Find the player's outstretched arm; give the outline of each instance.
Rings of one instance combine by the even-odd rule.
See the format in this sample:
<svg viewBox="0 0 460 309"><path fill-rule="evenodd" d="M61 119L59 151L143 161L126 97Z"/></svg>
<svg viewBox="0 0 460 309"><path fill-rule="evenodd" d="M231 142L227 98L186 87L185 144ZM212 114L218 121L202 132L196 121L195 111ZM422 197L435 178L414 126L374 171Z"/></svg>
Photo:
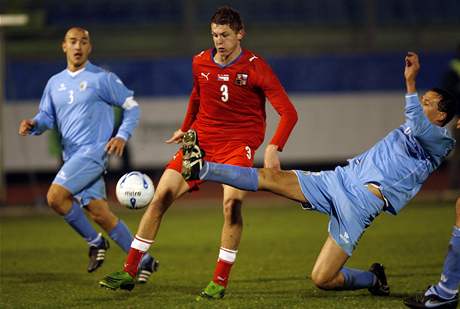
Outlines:
<svg viewBox="0 0 460 309"><path fill-rule="evenodd" d="M28 135L31 131L35 125L35 121L32 119L25 119L21 121L19 127L19 135L24 136Z"/></svg>
<svg viewBox="0 0 460 309"><path fill-rule="evenodd" d="M404 73L406 84L407 92L408 94L412 94L416 92L416 78L419 71L420 67L419 59L417 54L413 52L408 52L405 58L405 69Z"/></svg>

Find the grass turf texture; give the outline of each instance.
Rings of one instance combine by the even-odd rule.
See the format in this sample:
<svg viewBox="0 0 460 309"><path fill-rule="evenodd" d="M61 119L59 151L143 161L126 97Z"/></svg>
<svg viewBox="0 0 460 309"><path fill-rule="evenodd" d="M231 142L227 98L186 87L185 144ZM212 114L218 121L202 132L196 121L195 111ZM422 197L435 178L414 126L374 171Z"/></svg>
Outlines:
<svg viewBox="0 0 460 309"><path fill-rule="evenodd" d="M386 266L392 296L385 298L371 296L367 290L340 292L329 292L318 290L309 278L313 264L327 235L327 217L314 212L304 211L291 201L272 199L249 199L244 206L244 233L236 263L233 269L225 298L219 301L195 302L195 297L211 279L218 251L222 218L220 200L201 202L181 199L165 216L158 238L151 251L160 261L160 269L145 286L137 286L132 292L104 290L97 283L105 274L121 269L125 255L113 242L102 268L91 274L86 273L87 257L87 246L57 215L1 216L1 263L0 308L189 308L403 308L402 298L438 280L447 248L454 217L454 204L411 204L397 217L382 214L365 233L347 266L366 269L375 261L381 262ZM118 207L112 207L134 231L143 211L124 211Z"/></svg>

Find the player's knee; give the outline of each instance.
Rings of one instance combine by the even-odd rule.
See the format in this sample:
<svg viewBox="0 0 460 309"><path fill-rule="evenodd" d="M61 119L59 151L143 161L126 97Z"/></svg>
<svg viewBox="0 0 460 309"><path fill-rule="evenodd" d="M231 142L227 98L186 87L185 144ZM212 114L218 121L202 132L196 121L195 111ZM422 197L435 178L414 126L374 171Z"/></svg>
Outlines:
<svg viewBox="0 0 460 309"><path fill-rule="evenodd" d="M335 287L331 285L332 280L331 280L330 276L326 274L323 272L313 270L312 274L311 275L312 280L316 287L323 290L330 290L335 288Z"/></svg>
<svg viewBox="0 0 460 309"><path fill-rule="evenodd" d="M239 199L231 198L225 200L223 206L224 219L232 225L238 224L242 224L242 216L241 211L242 201Z"/></svg>
<svg viewBox="0 0 460 309"><path fill-rule="evenodd" d="M63 210L63 205L65 201L65 196L51 189L50 189L47 194L47 202L49 207L50 207L58 213L62 215L66 214L64 208Z"/></svg>

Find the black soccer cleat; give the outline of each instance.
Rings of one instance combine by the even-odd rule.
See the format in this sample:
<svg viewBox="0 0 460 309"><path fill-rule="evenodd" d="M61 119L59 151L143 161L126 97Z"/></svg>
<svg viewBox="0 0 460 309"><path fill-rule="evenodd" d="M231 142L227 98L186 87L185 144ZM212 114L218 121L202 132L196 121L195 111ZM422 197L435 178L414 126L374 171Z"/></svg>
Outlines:
<svg viewBox="0 0 460 309"><path fill-rule="evenodd" d="M200 171L203 166L204 162L203 157L205 156L205 152L199 147L198 142L198 137L196 131L192 130L188 130L184 135L182 139L182 149L183 153L182 170L182 175L185 180L196 180L200 179L199 177Z"/></svg>
<svg viewBox="0 0 460 309"><path fill-rule="evenodd" d="M89 262L87 270L90 273L101 267L105 259L105 254L107 250L108 250L110 246L108 241L103 237L101 235L101 240L102 240L101 244L97 246L90 246L89 249Z"/></svg>
<svg viewBox="0 0 460 309"><path fill-rule="evenodd" d="M412 296L404 299L404 303L407 307L414 308L435 308L439 309L444 308L442 309L453 308L451 309L457 308L458 302L458 293L451 299L445 299L435 294L430 294L426 296L424 291L423 293L419 293Z"/></svg>
<svg viewBox="0 0 460 309"><path fill-rule="evenodd" d="M382 264L378 263L373 263L369 269L369 271L373 273L376 277L377 279L374 285L368 289L371 294L377 296L389 296L390 294L390 289L388 285L384 267Z"/></svg>
<svg viewBox="0 0 460 309"><path fill-rule="evenodd" d="M149 255L143 262L139 267L137 277L137 282L141 284L143 284L147 282L150 277L154 272L158 271L159 265L159 261L157 260L153 257Z"/></svg>

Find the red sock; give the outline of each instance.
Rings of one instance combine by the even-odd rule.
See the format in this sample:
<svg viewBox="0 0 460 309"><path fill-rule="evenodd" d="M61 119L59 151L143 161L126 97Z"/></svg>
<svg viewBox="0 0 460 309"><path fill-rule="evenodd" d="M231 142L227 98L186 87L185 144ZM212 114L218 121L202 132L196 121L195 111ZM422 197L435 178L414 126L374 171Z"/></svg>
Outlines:
<svg viewBox="0 0 460 309"><path fill-rule="evenodd" d="M124 266L124 271L128 272L131 276L131 277L135 278L137 274L139 264L145 252L143 252L137 249L131 247L128 253Z"/></svg>
<svg viewBox="0 0 460 309"><path fill-rule="evenodd" d="M230 271L233 264L221 259L218 259L216 266L215 272L214 273L213 282L217 284L222 286L227 287Z"/></svg>

